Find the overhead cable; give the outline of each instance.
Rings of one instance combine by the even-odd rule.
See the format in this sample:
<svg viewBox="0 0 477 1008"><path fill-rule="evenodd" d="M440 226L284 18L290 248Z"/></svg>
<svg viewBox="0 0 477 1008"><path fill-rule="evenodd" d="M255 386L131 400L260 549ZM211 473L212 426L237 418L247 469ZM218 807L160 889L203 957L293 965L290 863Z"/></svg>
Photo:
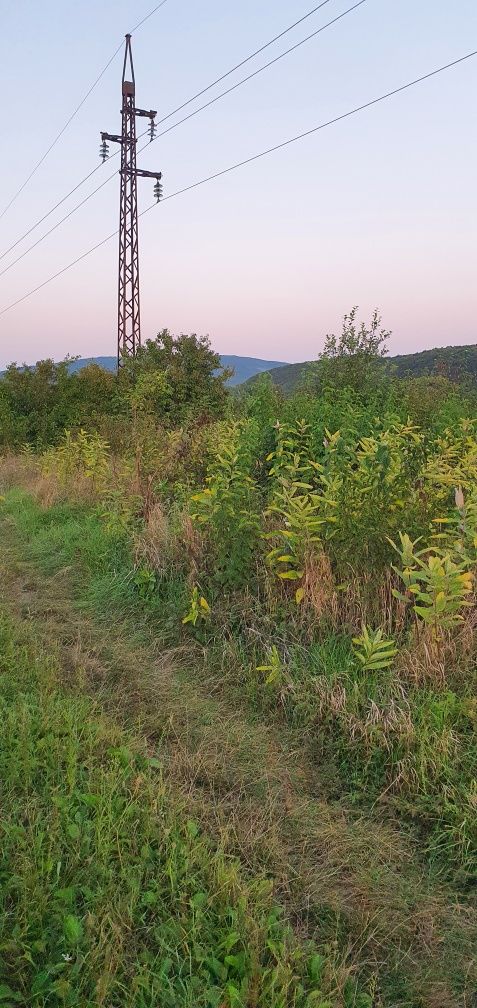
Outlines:
<svg viewBox="0 0 477 1008"><path fill-rule="evenodd" d="M75 108L53 140L27 177L14 194L8 203L0 214L1 220L16 200L26 187L56 145L98 84L115 58L123 47L123 39L108 60L79 103ZM168 1L163 0L139 22L131 32L135 31L140 27Z"/></svg>
<svg viewBox="0 0 477 1008"><path fill-rule="evenodd" d="M281 38L315 13L331 0L323 0L320 4L314 7L298 20L294 22L229 70L158 121L158 125L166 121L193 101L205 93ZM6 250L0 254L0 260L6 256L27 237L87 181L99 170L104 166L100 163L79 182L48 211ZM133 28L131 34L135 31L167 1L164 1L156 7L140 22ZM138 136L138 140L147 134L147 130ZM115 151L110 157L116 157L120 151ZM118 53L118 48L112 58ZM103 74L107 68L105 67Z"/></svg>
<svg viewBox="0 0 477 1008"><path fill-rule="evenodd" d="M182 195L207 183L271 154L307 137L376 105L476 56L477 49L456 59L375 98L312 128L290 138L189 185L165 197L161 202ZM31 296L91 254L116 236L119 232L115 231L37 286L0 311L0 316L4 314ZM141 216L153 209L158 203L154 203L141 212Z"/></svg>
<svg viewBox="0 0 477 1008"><path fill-rule="evenodd" d="M166 115L165 117L158 121L158 126L177 113L181 111L188 105L228 77L253 59L310 17L329 2L331 0L323 0L318 5L314 7L299 19L264 44L259 48L231 68Z"/></svg>
<svg viewBox="0 0 477 1008"><path fill-rule="evenodd" d="M213 98L177 122L168 127L146 143L139 149L138 154L149 148L151 142L167 134L253 78L322 32L365 3L368 0L358 0L355 4L313 32L273 59ZM51 228L0 272L0 278L19 262L67 220L91 198L107 184L115 178L117 173L115 172L83 199ZM40 221L0 256L0 260L12 250L53 211L49 211ZM55 205L53 209L57 209L62 203L80 187L82 183L79 183L71 192ZM99 165L85 178L89 178L103 165ZM147 130L138 136L138 140L144 137L148 132ZM117 151L111 157L117 156Z"/></svg>

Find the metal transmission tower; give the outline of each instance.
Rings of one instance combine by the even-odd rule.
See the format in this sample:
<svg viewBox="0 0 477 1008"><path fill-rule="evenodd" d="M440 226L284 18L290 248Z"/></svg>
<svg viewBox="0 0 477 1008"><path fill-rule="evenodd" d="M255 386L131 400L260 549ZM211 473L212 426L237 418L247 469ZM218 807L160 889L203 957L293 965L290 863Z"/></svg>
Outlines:
<svg viewBox="0 0 477 1008"><path fill-rule="evenodd" d="M117 356L119 368L125 358L135 355L141 343L140 314L139 268L137 189L137 176L155 179L154 194L159 202L162 195L161 172L145 171L136 167L136 117L145 117L150 119L149 133L151 142L155 135L155 123L156 111L139 109L135 107L135 81L131 45L131 35L127 34L126 40L122 80L122 130L120 136L101 132L100 155L104 162L109 156L108 142L120 143L121 147L120 192L119 261L118 306L118 343ZM125 79L128 69L130 79Z"/></svg>

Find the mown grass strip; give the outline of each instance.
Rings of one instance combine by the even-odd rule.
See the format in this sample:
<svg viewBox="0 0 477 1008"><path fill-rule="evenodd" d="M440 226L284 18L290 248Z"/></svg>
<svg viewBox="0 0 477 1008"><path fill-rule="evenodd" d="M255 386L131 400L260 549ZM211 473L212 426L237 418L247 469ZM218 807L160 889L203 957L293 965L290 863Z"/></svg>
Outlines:
<svg viewBox="0 0 477 1008"><path fill-rule="evenodd" d="M160 764L137 740L103 717L90 700L63 692L57 686L58 664L19 629L5 616L0 617L0 771L2 786L0 933L0 1002L4 1005L26 1004L40 1008L49 1005L182 1008L238 1008L246 1005L321 1008L337 1003L332 997L333 981L324 957L294 943L275 905L270 881L245 878L237 861L224 855L189 817L162 777ZM354 994L351 1003L363 1006L371 1002Z"/></svg>

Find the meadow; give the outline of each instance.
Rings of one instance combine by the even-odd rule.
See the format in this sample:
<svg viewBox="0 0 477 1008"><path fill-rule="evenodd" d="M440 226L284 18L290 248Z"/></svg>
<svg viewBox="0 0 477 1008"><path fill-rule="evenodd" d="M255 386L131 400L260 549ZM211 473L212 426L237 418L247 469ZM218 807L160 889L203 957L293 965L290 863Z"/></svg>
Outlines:
<svg viewBox="0 0 477 1008"><path fill-rule="evenodd" d="M477 420L473 393L440 376L397 381L384 372L379 324L358 331L351 314L341 339L327 342L318 388L313 370L299 390L285 398L265 375L240 392L224 394L212 359L186 354L165 368L151 347L128 380L120 374L123 408L100 409L100 395L69 428L40 425L29 438L10 391L0 474L4 590L2 633L3 774L5 802L0 1004L177 1005L341 1008L471 1006L477 990L475 890L477 837L475 578L477 559Z"/></svg>

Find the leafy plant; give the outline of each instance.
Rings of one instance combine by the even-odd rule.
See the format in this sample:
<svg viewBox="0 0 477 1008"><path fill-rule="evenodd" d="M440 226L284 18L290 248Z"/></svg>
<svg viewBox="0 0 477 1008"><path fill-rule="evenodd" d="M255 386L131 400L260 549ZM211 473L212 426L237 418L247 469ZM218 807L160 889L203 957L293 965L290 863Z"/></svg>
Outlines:
<svg viewBox="0 0 477 1008"><path fill-rule="evenodd" d="M73 491L77 489L77 481L82 478L89 483L93 492L98 495L105 494L111 479L111 463L109 445L98 432L88 432L82 429L76 434L66 430L60 443L56 448L51 448L42 455L42 468L44 475L54 475L62 487Z"/></svg>
<svg viewBox="0 0 477 1008"><path fill-rule="evenodd" d="M256 671L268 673L265 681L267 685L281 685L284 675L285 670L277 648L274 644L265 658L265 664L256 667Z"/></svg>
<svg viewBox="0 0 477 1008"><path fill-rule="evenodd" d="M267 455L266 462L272 462L269 472L269 478L279 484L283 488L297 487L307 490L312 488L315 478L322 470L322 466L313 459L312 438L312 428L303 418L290 425L283 424L277 421L275 425L276 446L274 450Z"/></svg>
<svg viewBox="0 0 477 1008"><path fill-rule="evenodd" d="M135 570L133 577L133 583L137 589L141 598L146 599L150 598L155 591L157 578L155 572L145 567L140 567Z"/></svg>
<svg viewBox="0 0 477 1008"><path fill-rule="evenodd" d="M252 422L246 421L229 426L224 432L223 439L214 462L209 468L205 489L192 496L193 511L192 519L199 527L208 533L212 554L210 567L212 575L219 583L228 587L239 587L248 582L250 578L260 529L256 488L250 473L252 458L249 436L253 431Z"/></svg>
<svg viewBox="0 0 477 1008"><path fill-rule="evenodd" d="M353 653L364 671L375 671L389 667L392 663L398 652L394 639L389 638L385 638L382 629L378 629L374 630L364 625L361 634L353 638Z"/></svg>
<svg viewBox="0 0 477 1008"><path fill-rule="evenodd" d="M325 528L329 535L329 525L337 520L331 511L335 503L323 495L310 492L306 494L299 493L302 484L293 484L289 491L285 490L277 496L275 503L268 508L267 515L279 518L279 527L265 536L270 541L280 540L280 545L272 548L267 554L266 559L269 566L280 579L294 581L299 580L304 576L307 563L313 555L323 551L323 533Z"/></svg>
<svg viewBox="0 0 477 1008"><path fill-rule="evenodd" d="M189 612L183 617L182 622L184 625L189 623L195 627L198 622L207 621L210 617L210 607L204 596L200 595L197 586L194 586L191 596Z"/></svg>
<svg viewBox="0 0 477 1008"><path fill-rule="evenodd" d="M265 674L265 686L272 688L281 699L283 701L294 689L294 685L287 667L280 654L276 645L272 645L266 654L264 663L260 665L256 666L256 671Z"/></svg>
<svg viewBox="0 0 477 1008"><path fill-rule="evenodd" d="M400 535L400 547L393 544L401 559L403 570L393 565L393 568L405 585L406 595L393 588L393 595L404 603L411 602L414 613L427 626L431 628L435 637L439 636L442 630L448 630L459 624L463 620L462 610L470 604L469 596L472 591L473 577L469 560L449 552L439 552L435 550L415 550L416 543L412 543L407 535Z"/></svg>
<svg viewBox="0 0 477 1008"><path fill-rule="evenodd" d="M362 394L366 393L372 383L382 381L385 376L382 359L388 353L386 345L391 333L381 327L381 317L376 309L368 326L363 322L358 326L357 319L357 307L353 307L349 314L344 316L342 331L339 337L334 334L328 334L319 361L316 366L316 374L321 386L348 387Z"/></svg>

